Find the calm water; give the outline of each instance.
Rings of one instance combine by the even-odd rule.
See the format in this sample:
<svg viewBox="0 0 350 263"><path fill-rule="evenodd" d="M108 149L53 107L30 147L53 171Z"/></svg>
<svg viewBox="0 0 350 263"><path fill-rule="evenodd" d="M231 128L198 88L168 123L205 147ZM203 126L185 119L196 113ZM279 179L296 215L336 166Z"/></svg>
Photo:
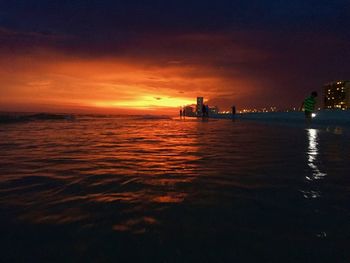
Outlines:
<svg viewBox="0 0 350 263"><path fill-rule="evenodd" d="M312 129L306 127L223 120L203 122L195 120L157 119L138 117L101 118L80 116L75 120L42 120L0 125L0 202L1 260L5 262L15 261L30 262L291 262L350 262L350 136L347 128L323 127Z"/></svg>

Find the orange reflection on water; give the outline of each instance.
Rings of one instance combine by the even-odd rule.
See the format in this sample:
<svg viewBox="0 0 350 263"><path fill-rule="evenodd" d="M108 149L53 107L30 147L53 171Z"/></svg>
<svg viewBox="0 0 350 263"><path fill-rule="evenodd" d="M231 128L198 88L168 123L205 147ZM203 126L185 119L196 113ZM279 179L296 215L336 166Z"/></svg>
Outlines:
<svg viewBox="0 0 350 263"><path fill-rule="evenodd" d="M150 227L160 223L156 216L150 217L150 209L164 209L183 202L191 192L185 187L199 176L198 170L201 158L197 133L193 131L195 123L175 121L167 118L151 120L135 117L135 119L125 118L109 118L78 120L71 122L40 122L25 129L30 130L26 134L19 132L15 134L17 140L27 141L31 145L35 145L36 150L24 148L20 154L26 156L27 164L35 169L26 168L24 177L17 178L20 182L24 181L27 187L23 189L15 181L13 187L6 190L11 204L23 207L31 207L18 216L21 220L39 224L68 224L80 222L86 226L92 226L106 219L102 219L106 206L110 212L111 228L117 231L127 231L137 234L141 234Z"/></svg>
<svg viewBox="0 0 350 263"><path fill-rule="evenodd" d="M186 195L183 193L170 193L170 192L163 196L158 196L153 199L155 202L162 203L180 203L185 199Z"/></svg>
<svg viewBox="0 0 350 263"><path fill-rule="evenodd" d="M86 219L90 216L89 215L81 210L76 208L68 208L54 212L55 211L48 211L48 209L42 208L42 210L38 209L29 213L20 216L19 219L23 221L28 221L37 224L67 224L81 221Z"/></svg>
<svg viewBox="0 0 350 263"><path fill-rule="evenodd" d="M131 219L126 221L122 223L113 225L112 229L116 231L123 232L127 231L136 234L141 234L145 232L147 227L151 225L156 225L160 223L154 218L148 216L144 216L144 217L136 219Z"/></svg>

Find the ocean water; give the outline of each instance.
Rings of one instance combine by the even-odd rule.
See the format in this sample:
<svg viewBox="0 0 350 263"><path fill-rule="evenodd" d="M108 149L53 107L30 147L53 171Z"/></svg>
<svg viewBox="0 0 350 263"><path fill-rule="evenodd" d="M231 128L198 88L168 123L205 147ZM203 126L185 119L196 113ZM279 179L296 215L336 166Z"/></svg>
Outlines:
<svg viewBox="0 0 350 263"><path fill-rule="evenodd" d="M118 117L79 116L66 118L44 118L32 118L0 124L0 233L1 261L6 262L335 262L350 262L350 135L347 127L313 127L224 120L173 119L164 117L140 116Z"/></svg>

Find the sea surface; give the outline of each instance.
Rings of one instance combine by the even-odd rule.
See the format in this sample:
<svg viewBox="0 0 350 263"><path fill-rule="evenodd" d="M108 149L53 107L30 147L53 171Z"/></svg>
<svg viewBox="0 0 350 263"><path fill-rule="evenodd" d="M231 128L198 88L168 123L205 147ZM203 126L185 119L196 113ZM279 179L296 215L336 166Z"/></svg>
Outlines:
<svg viewBox="0 0 350 263"><path fill-rule="evenodd" d="M0 123L0 232L1 262L267 262L318 262L341 263L350 262L350 127L294 125L246 121L185 119L150 116L68 116L63 118L41 115Z"/></svg>

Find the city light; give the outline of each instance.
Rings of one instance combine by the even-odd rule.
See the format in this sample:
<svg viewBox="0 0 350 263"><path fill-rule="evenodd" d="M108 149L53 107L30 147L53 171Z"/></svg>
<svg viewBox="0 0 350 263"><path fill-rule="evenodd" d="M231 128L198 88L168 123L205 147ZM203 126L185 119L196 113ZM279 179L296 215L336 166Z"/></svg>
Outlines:
<svg viewBox="0 0 350 263"><path fill-rule="evenodd" d="M350 82L348 81L338 81L336 82L328 83L324 86L325 90L324 95L324 108L327 109L342 109L342 110L350 108Z"/></svg>

